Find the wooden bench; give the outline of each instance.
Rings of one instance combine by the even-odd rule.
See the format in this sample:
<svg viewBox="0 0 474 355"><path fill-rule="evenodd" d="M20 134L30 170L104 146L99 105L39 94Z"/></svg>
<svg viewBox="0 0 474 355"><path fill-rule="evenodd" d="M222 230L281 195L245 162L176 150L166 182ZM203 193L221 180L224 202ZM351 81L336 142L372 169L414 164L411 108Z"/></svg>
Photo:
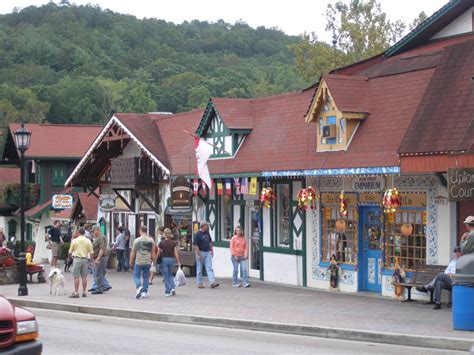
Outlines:
<svg viewBox="0 0 474 355"><path fill-rule="evenodd" d="M33 283L33 275L38 274L37 277L38 284L39 283L45 283L46 281L45 277L44 279L44 274L45 270L41 271L28 271L27 269L27 274L29 277L29 282L32 283ZM40 274L42 274L42 277L40 277Z"/></svg>
<svg viewBox="0 0 474 355"><path fill-rule="evenodd" d="M396 283L395 286L401 286L407 289L408 293L407 299L401 302L409 302L416 301L411 298L411 291L413 287L419 287L424 286L429 283L440 273L444 272L447 266L439 265L421 265L413 272L413 276L407 281L400 283ZM434 288L429 290L430 296L430 301L425 304L432 304L434 303L433 299L434 295Z"/></svg>
<svg viewBox="0 0 474 355"><path fill-rule="evenodd" d="M191 277L192 276L196 276L196 270L197 272L195 254L193 251L179 251L179 255L182 267L186 267L189 269Z"/></svg>

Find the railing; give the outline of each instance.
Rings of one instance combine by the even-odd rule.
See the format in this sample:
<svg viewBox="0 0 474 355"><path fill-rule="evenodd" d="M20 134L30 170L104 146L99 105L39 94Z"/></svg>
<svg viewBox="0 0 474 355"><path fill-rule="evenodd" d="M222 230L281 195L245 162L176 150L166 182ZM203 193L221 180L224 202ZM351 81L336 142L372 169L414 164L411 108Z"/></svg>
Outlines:
<svg viewBox="0 0 474 355"><path fill-rule="evenodd" d="M149 159L135 157L133 158L122 158L112 159L111 164L111 183L112 187L135 187L141 185L150 185L159 183L160 169L152 163Z"/></svg>

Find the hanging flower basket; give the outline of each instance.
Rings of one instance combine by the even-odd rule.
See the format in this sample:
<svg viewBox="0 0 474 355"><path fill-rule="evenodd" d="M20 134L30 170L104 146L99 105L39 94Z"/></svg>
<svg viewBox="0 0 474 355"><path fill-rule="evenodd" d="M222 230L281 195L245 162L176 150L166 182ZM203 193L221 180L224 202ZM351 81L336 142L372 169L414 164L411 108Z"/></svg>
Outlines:
<svg viewBox="0 0 474 355"><path fill-rule="evenodd" d="M391 213L396 212L397 208L399 208L401 204L398 190L395 188L391 188L393 189L388 189L385 193L383 199L384 212L387 213Z"/></svg>
<svg viewBox="0 0 474 355"><path fill-rule="evenodd" d="M264 187L266 188L262 188L260 196L260 202L263 207L268 208L272 205L272 202L276 200L273 189L270 187Z"/></svg>
<svg viewBox="0 0 474 355"><path fill-rule="evenodd" d="M301 210L305 210L309 208L313 209L316 208L316 202L317 196L316 191L313 187L309 186L308 188L304 189L304 188L299 191L297 196L298 200L298 208Z"/></svg>
<svg viewBox="0 0 474 355"><path fill-rule="evenodd" d="M0 267L11 267L15 264L15 260L10 249L3 247L1 247L0 250Z"/></svg>
<svg viewBox="0 0 474 355"><path fill-rule="evenodd" d="M339 212L341 217L347 217L348 215L347 199L345 197L344 191L341 191L339 198L339 207L340 205Z"/></svg>

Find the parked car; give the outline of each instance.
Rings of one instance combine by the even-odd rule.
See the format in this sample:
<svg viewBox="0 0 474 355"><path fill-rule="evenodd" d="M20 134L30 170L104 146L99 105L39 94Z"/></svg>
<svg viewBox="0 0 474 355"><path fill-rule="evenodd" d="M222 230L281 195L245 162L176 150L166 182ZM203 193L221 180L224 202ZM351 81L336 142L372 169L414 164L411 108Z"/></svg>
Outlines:
<svg viewBox="0 0 474 355"><path fill-rule="evenodd" d="M0 295L0 353L20 355L36 355L42 353L42 344L38 339L38 325L34 314L24 308L13 305L4 297Z"/></svg>

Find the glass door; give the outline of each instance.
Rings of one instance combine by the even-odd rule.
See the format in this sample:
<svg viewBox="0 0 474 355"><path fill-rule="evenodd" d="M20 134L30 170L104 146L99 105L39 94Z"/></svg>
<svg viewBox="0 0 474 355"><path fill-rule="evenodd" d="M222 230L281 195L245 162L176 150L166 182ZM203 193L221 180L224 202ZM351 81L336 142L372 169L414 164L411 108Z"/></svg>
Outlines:
<svg viewBox="0 0 474 355"><path fill-rule="evenodd" d="M247 207L246 206L247 212L246 234L249 247L249 263L248 267L249 273L249 277L260 278L260 254L262 238L261 230L259 221L260 221L259 207L255 206Z"/></svg>

